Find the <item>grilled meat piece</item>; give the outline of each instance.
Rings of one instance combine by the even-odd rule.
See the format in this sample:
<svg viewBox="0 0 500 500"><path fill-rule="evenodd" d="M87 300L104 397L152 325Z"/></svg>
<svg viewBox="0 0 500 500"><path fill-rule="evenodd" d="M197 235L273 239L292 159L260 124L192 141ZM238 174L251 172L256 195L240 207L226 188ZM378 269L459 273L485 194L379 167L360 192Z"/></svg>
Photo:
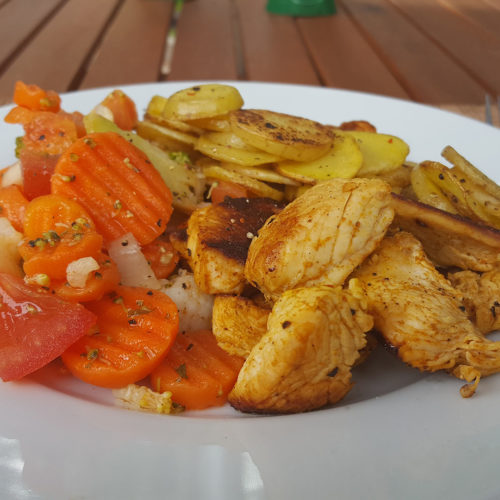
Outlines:
<svg viewBox="0 0 500 500"><path fill-rule="evenodd" d="M230 354L245 358L249 355L252 349L258 342L265 333L267 329L267 321L270 313L270 309L257 305L252 299L240 296L224 295L219 295L215 297L212 315L212 330L220 347Z"/></svg>
<svg viewBox="0 0 500 500"><path fill-rule="evenodd" d="M500 267L482 274L471 271L463 271L448 273L447 276L451 283L463 296L463 303L471 320L484 335L500 328Z"/></svg>
<svg viewBox="0 0 500 500"><path fill-rule="evenodd" d="M391 206L390 186L383 181L367 179L333 179L314 186L292 202L279 214L270 218L252 241L245 268L245 275L252 284L261 290L268 299L275 300L286 290L323 284L340 285L357 265L376 248L393 219L393 210Z"/></svg>
<svg viewBox="0 0 500 500"><path fill-rule="evenodd" d="M229 402L240 411L266 413L291 413L311 410L339 401L351 389L351 368L359 357L359 352L366 344L365 332L371 329L373 322L371 317L364 312L359 301L339 287L324 286L299 288L285 292L275 304L269 317L267 331L253 349L244 364L234 387L229 396Z"/></svg>
<svg viewBox="0 0 500 500"><path fill-rule="evenodd" d="M427 254L436 265L444 267L457 267L481 272L493 270L500 261L500 231L416 201L412 201L393 194L393 200L392 205L395 211L394 224L402 229L415 235L422 243Z"/></svg>
<svg viewBox="0 0 500 500"><path fill-rule="evenodd" d="M473 394L481 376L500 371L500 343L488 341L468 318L463 306L460 295L434 267L425 254L421 243L409 233L400 232L391 237L386 237L375 252L354 272L348 288L354 293L367 298L369 313L374 316L375 327L390 345L395 347L401 359L412 366L427 371L447 370L458 377L474 383L462 388L462 396L467 397Z"/></svg>
<svg viewBox="0 0 500 500"><path fill-rule="evenodd" d="M227 293L240 293L245 286L244 267L250 243L252 238L262 226L268 218L281 210L282 205L275 201L267 198L242 198L236 199L226 198L225 202L199 209L192 213L189 219L187 232L188 236L187 249L189 256L189 262L194 274L197 285L203 292L212 294Z"/></svg>

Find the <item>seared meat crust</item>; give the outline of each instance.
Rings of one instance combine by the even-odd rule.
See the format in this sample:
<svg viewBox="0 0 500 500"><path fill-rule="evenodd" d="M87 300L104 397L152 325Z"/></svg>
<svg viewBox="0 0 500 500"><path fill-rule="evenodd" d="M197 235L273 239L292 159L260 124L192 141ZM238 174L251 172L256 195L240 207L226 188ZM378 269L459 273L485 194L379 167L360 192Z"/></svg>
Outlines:
<svg viewBox="0 0 500 500"><path fill-rule="evenodd" d="M365 332L371 329L373 322L371 317L364 312L359 301L339 287L325 286L299 288L285 292L275 304L269 317L267 331L253 349L243 365L235 386L229 396L229 402L240 411L266 413L291 413L312 410L340 400L351 389L351 368L359 357L359 352L366 344Z"/></svg>
<svg viewBox="0 0 500 500"><path fill-rule="evenodd" d="M340 285L361 261L374 250L384 235L393 218L389 185L383 181L368 179L334 179L316 185L292 202L281 212L268 220L251 243L245 268L245 275L252 284L261 290L268 299L275 300L285 291L293 288L314 286L320 284Z"/></svg>
<svg viewBox="0 0 500 500"><path fill-rule="evenodd" d="M212 319L212 329L215 336L220 347L230 354L245 358L249 355L252 349L258 342L265 333L267 329L267 321L271 310L257 305L254 301L248 298L240 296L224 295L215 296Z"/></svg>
<svg viewBox="0 0 500 500"><path fill-rule="evenodd" d="M415 235L422 243L427 254L436 265L444 267L458 267L482 272L494 269L500 261L500 231L459 216L451 214L422 203L409 200L394 194L392 205L396 213L394 223L402 229Z"/></svg>
<svg viewBox="0 0 500 500"><path fill-rule="evenodd" d="M189 257L189 262L193 271L197 285L203 292L212 294L227 293L240 293L245 286L244 267L250 243L252 238L262 226L268 218L281 210L281 205L276 201L266 198L242 198L236 199L226 198L225 202L199 209L192 213L189 219L187 232L188 236L187 246Z"/></svg>

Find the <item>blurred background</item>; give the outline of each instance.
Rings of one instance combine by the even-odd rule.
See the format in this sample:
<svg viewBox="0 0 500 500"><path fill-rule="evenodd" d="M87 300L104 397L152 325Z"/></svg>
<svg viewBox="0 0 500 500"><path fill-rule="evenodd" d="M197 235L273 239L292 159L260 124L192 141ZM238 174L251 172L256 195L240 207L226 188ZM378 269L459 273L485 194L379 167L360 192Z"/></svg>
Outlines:
<svg viewBox="0 0 500 500"><path fill-rule="evenodd" d="M18 79L60 92L102 86L116 86L132 83L171 80L246 80L297 83L342 88L403 98L442 107L484 120L485 95L491 95L493 104L500 90L500 0L335 0L336 13L332 15L304 17L274 14L267 11L267 0L62 0L0 0L0 104L10 103L14 83ZM498 110L492 105L493 120L498 121Z"/></svg>

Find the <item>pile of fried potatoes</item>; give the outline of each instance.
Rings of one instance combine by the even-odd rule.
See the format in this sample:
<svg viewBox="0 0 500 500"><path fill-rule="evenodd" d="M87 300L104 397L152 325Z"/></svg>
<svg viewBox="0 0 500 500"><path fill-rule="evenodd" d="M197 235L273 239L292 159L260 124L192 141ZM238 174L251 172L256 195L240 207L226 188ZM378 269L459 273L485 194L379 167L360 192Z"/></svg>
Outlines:
<svg viewBox="0 0 500 500"><path fill-rule="evenodd" d="M440 209L500 228L500 187L449 146L443 150L443 157L451 163L452 168L435 161L425 161L417 165L406 161L409 151L408 145L396 136L378 133L372 125L364 121L347 122L337 126L318 123L308 119L261 109L244 109L242 97L236 87L220 84L205 84L184 89L168 97L154 96L149 103L143 121L138 123L137 134L165 150L186 153L201 171L209 186L224 181L242 185L251 194L279 200L292 200L310 186L330 178L375 177L387 181L397 193Z"/></svg>
<svg viewBox="0 0 500 500"><path fill-rule="evenodd" d="M202 170L204 175L209 182L225 181L240 184L255 196L263 196L278 200L294 198L309 186L321 181L338 177L345 178L382 176L389 172L403 186L409 183L409 169L402 167L409 152L408 145L398 137L377 133L367 122L351 122L343 127L322 124L308 119L266 110L242 108L243 100L237 89L231 86L219 84L207 84L184 89L168 97L154 96L148 105L144 120L138 124L137 134L167 150L185 152ZM400 167L404 171L394 175Z"/></svg>

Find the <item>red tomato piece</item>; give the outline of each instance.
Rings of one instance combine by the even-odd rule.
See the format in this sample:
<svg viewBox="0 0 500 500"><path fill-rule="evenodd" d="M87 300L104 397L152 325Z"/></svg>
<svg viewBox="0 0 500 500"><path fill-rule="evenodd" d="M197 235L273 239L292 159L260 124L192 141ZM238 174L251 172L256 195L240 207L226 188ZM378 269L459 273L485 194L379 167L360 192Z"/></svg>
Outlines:
<svg viewBox="0 0 500 500"><path fill-rule="evenodd" d="M96 316L79 304L66 302L38 287L26 285L22 279L5 273L0 273L0 377L5 381L17 380L39 369L61 355L66 349L89 331L96 321Z"/></svg>
<svg viewBox="0 0 500 500"><path fill-rule="evenodd" d="M26 148L21 148L20 157L23 180L23 191L26 198L31 200L39 196L49 194L51 190L50 184L50 180L55 168L60 155L49 155L33 151Z"/></svg>

